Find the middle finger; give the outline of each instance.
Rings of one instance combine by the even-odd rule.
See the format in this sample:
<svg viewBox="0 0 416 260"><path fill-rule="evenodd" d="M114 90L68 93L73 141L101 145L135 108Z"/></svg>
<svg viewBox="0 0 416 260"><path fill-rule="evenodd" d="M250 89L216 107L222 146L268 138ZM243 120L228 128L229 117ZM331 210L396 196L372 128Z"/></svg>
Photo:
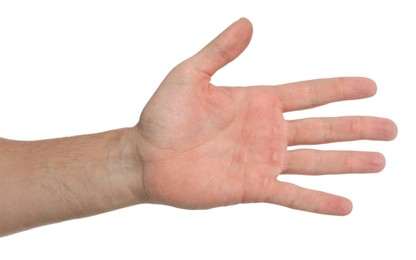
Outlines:
<svg viewBox="0 0 416 260"><path fill-rule="evenodd" d="M288 146L298 145L319 144L344 141L365 140L390 140L394 138L396 134L396 126L391 120L383 118L360 116L351 116L347 117L321 118L312 118L288 121Z"/></svg>

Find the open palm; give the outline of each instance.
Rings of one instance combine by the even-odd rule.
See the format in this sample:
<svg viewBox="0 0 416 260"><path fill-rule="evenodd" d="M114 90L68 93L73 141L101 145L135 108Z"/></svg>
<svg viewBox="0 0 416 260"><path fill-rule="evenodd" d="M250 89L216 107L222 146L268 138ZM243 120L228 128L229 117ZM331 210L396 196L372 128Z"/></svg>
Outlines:
<svg viewBox="0 0 416 260"><path fill-rule="evenodd" d="M286 173L307 174L331 174L357 172L376 172L383 169L385 162L382 154L371 152L301 150L287 151L288 146L303 144L314 144L365 139L378 140L389 140L394 138L397 131L394 123L386 119L367 117L314 118L286 122L283 117L283 112L309 108L336 101L369 97L375 94L376 86L371 80L360 78L348 78L326 79L275 86L233 87L218 87L210 84L211 75L234 59L247 47L252 35L252 26L248 20L241 19L228 28L196 55L178 65L166 78L145 108L136 127L139 156L143 164L143 183L150 202L159 203L185 208L205 208L250 202L267 202L318 213L341 215L348 214L352 208L351 202L345 198L318 191L310 190L276 180L277 175Z"/></svg>

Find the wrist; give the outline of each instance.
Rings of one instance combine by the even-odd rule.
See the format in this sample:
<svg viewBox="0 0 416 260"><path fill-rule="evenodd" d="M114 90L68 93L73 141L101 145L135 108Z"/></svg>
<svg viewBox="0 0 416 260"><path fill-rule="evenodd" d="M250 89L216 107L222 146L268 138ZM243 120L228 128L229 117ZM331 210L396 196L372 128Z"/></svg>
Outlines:
<svg viewBox="0 0 416 260"><path fill-rule="evenodd" d="M68 144L74 145L73 149L66 151L74 154L70 160L66 163L66 167L57 167L53 173L63 185L59 190L64 192L56 192L61 201L68 201L67 206L70 211L76 214L75 217L83 217L102 213L146 202L146 197L142 187L142 164L140 159L137 155L134 137L134 128L123 128L106 132L88 135L72 137L68 140ZM70 148L61 144L66 149Z"/></svg>
<svg viewBox="0 0 416 260"><path fill-rule="evenodd" d="M137 144L140 143L140 138L135 127L131 127L118 130L121 131L121 136L119 144L120 164L120 173L122 174L123 178L127 178L128 188L133 195L133 200L134 204L148 203L148 196L145 188L145 184L143 178L143 160L140 151L141 147Z"/></svg>
<svg viewBox="0 0 416 260"><path fill-rule="evenodd" d="M142 191L142 172L141 161L137 155L134 143L133 128L124 128L106 132L81 136L71 137L67 140L63 139L61 144L57 139L57 143L48 147L56 147L52 149L60 155L56 158L64 158L64 154L71 154L66 158L64 163L51 161L53 171L49 170L54 177L49 179L59 179L57 183L62 184L62 187L57 187L56 197L61 197L57 200L68 202L66 206L77 217L81 217L93 215L126 207L145 202L145 197ZM44 158L52 157L44 154ZM60 148L64 151L59 152ZM61 167L63 163L65 167Z"/></svg>

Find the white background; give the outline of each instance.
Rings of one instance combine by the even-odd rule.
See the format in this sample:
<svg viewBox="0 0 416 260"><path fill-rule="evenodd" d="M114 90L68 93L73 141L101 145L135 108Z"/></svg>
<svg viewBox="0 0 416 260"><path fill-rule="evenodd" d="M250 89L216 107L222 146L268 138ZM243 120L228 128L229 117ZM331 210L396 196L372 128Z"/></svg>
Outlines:
<svg viewBox="0 0 416 260"><path fill-rule="evenodd" d="M415 133L416 41L415 37L416 17L412 1L181 1L81 1L0 1L0 136L11 139L32 140L91 133L135 125L142 108L171 68L197 51L232 22L244 15L254 23L254 37L247 51L213 78L213 83L219 85L279 84L308 79L341 76L366 76L375 80L380 88L376 97L367 100L346 102L292 114L285 117L352 115L372 115L393 118L399 126L399 136L394 142L388 143L366 141L327 145L326 149L379 150L387 156L387 166L381 174L286 178L300 185L346 196L354 201L353 213L346 217L334 217L311 214L267 204L240 205L204 211L187 211L164 206L142 205L92 217L43 227L0 239L0 259L307 259L415 259L416 224L415 201L416 196L414 159Z"/></svg>

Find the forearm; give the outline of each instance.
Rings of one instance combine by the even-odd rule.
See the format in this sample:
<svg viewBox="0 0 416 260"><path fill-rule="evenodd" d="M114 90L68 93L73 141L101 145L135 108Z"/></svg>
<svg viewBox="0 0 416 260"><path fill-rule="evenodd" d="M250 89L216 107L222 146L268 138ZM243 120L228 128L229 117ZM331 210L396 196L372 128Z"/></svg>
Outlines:
<svg viewBox="0 0 416 260"><path fill-rule="evenodd" d="M129 128L117 130L96 134L50 140L23 142L0 139L0 236L42 225L96 214L136 204L142 202L144 197L141 180L141 164L135 153L133 130Z"/></svg>

